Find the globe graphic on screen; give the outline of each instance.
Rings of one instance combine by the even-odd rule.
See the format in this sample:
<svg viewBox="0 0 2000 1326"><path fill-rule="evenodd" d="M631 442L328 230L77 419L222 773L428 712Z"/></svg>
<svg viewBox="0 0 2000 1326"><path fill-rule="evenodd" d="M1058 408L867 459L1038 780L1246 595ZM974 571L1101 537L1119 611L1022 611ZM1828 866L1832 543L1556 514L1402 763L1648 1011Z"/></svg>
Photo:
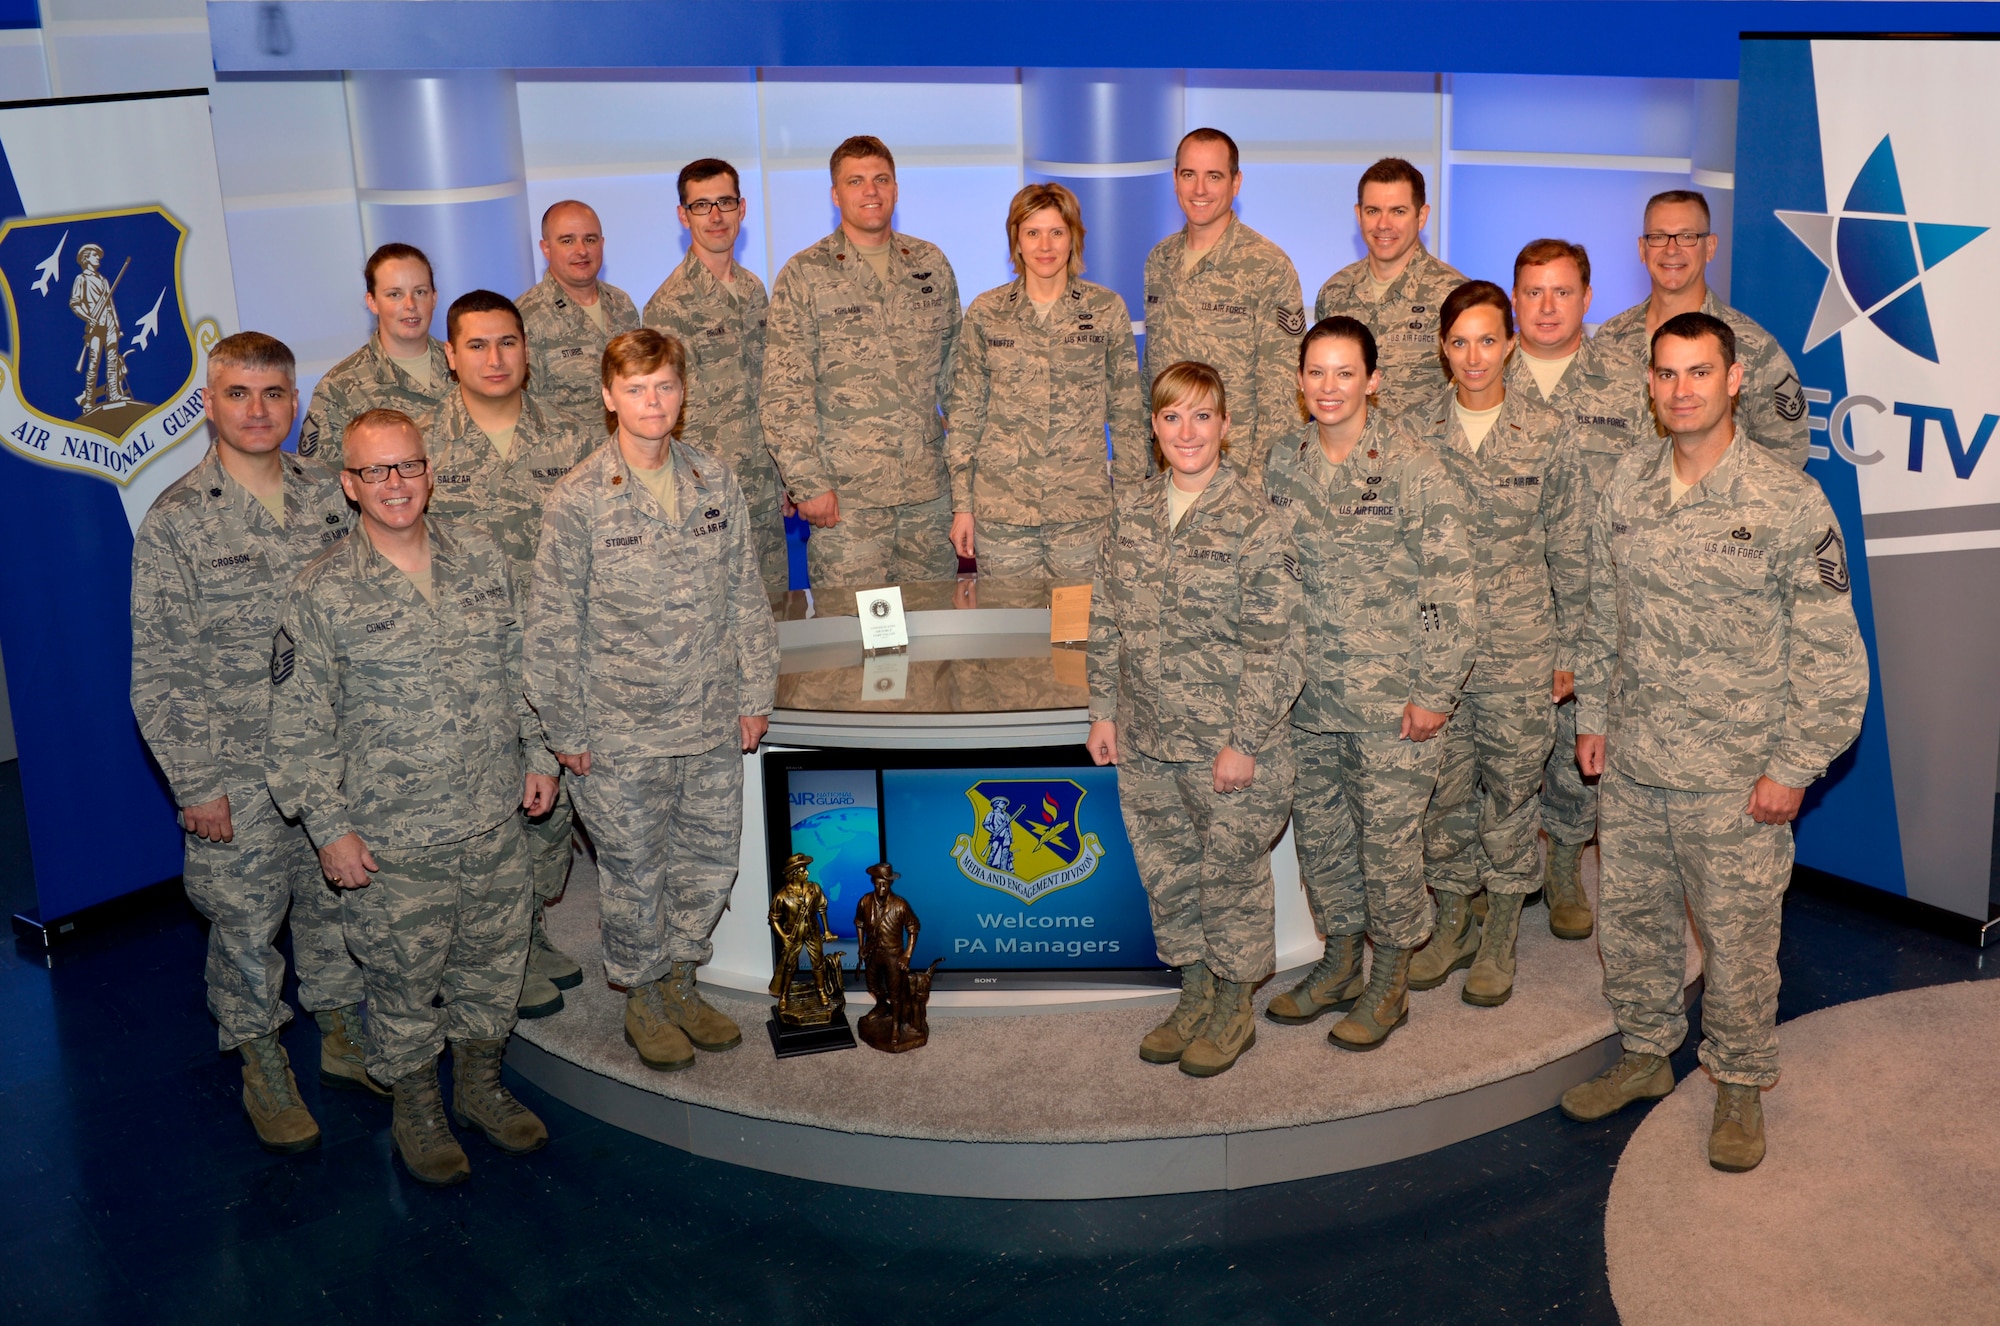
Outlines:
<svg viewBox="0 0 2000 1326"><path fill-rule="evenodd" d="M828 900L835 930L845 932L852 927L852 907L839 908L844 883L867 884L866 868L879 860L879 816L876 808L848 806L821 811L792 828L792 850L813 857L810 875L821 887Z"/></svg>

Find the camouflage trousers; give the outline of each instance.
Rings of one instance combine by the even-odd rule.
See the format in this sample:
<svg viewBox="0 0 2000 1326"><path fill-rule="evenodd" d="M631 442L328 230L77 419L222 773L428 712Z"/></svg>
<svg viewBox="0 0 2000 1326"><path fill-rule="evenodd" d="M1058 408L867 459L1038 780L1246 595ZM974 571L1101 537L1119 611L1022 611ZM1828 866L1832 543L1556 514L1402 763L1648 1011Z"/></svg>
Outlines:
<svg viewBox="0 0 2000 1326"><path fill-rule="evenodd" d="M591 774L576 781L578 809L597 849L604 967L610 983L632 988L665 977L674 961L707 962L713 953L711 936L727 904L738 872L742 829L743 755L736 741L726 741L708 752L685 756L611 758L593 753Z"/></svg>
<svg viewBox="0 0 2000 1326"><path fill-rule="evenodd" d="M1745 813L1750 791L1692 792L1644 786L1608 770L1600 784L1599 838L1601 861L1598 932L1605 990L1628 1050L1667 1056L1680 1046L1688 1032L1684 1006L1685 928L1690 914L1703 949L1703 1038L1698 1057L1718 1082L1767 1087L1778 1080L1776 1021L1779 987L1778 955L1782 900L1793 870L1794 840L1790 824L1760 825Z"/></svg>
<svg viewBox="0 0 2000 1326"><path fill-rule="evenodd" d="M1120 749L1117 778L1122 814L1149 902L1158 956L1177 969L1201 959L1220 978L1236 982L1259 982L1275 970L1274 884L1269 862L1269 851L1284 831L1291 808L1296 769L1289 742L1282 737L1257 757L1253 786L1248 790L1221 795L1213 790L1213 761L1162 762L1128 747Z"/></svg>
<svg viewBox="0 0 2000 1326"><path fill-rule="evenodd" d="M1444 743L1437 785L1424 825L1425 880L1435 890L1471 896L1483 887L1496 894L1529 894L1539 888L1540 786L1553 738L1550 696L1547 690L1467 693L1436 740Z"/></svg>
<svg viewBox="0 0 2000 1326"><path fill-rule="evenodd" d="M527 841L518 815L465 840L428 847L371 850L380 867L366 887L343 892L342 905L346 943L363 967L369 1004L368 1072L384 1085L429 1067L449 1041L500 1039L513 1031L529 945L531 897Z"/></svg>
<svg viewBox="0 0 2000 1326"><path fill-rule="evenodd" d="M1379 947L1416 948L1432 933L1433 906L1424 882L1422 825L1442 761L1443 743L1439 736L1420 744L1402 739L1394 732L1317 733L1293 729L1299 773L1293 815L1303 883L1315 923L1326 936L1367 933Z"/></svg>
<svg viewBox="0 0 2000 1326"><path fill-rule="evenodd" d="M774 472L761 477L754 475L744 478L742 483L749 509L752 541L757 553L761 577L767 594L782 597L790 589L790 569L783 508L783 491Z"/></svg>
<svg viewBox="0 0 2000 1326"><path fill-rule="evenodd" d="M262 787L230 798L233 840L215 844L187 834L183 882L190 901L210 924L205 970L208 1008L218 1024L218 1047L225 1051L283 1027L293 1015L281 996L286 962L274 942L289 913L300 1003L310 1013L357 1003L364 997L362 976L343 940L340 899L321 871L317 854L302 826L287 821Z"/></svg>
<svg viewBox="0 0 2000 1326"><path fill-rule="evenodd" d="M946 495L929 501L887 507L849 508L843 500L836 525L813 528L807 544L809 578L814 587L866 589L922 581L951 580L957 573L957 556L949 541L950 499Z"/></svg>
<svg viewBox="0 0 2000 1326"><path fill-rule="evenodd" d="M1542 826L1553 842L1576 846L1587 844L1597 831L1598 784L1596 779L1585 780L1575 761L1576 704L1571 700L1555 707L1554 744L1545 766L1541 805Z"/></svg>
<svg viewBox="0 0 2000 1326"><path fill-rule="evenodd" d="M975 519L975 546L979 574L984 577L1047 580L1059 585L1091 584L1108 521L1104 520L1044 524L1040 526L1002 524Z"/></svg>
<svg viewBox="0 0 2000 1326"><path fill-rule="evenodd" d="M571 793L573 779L566 774L559 782L556 803L546 815L539 819L522 818L527 842L530 879L537 904L552 902L561 897L565 888L574 853L573 845L575 817Z"/></svg>

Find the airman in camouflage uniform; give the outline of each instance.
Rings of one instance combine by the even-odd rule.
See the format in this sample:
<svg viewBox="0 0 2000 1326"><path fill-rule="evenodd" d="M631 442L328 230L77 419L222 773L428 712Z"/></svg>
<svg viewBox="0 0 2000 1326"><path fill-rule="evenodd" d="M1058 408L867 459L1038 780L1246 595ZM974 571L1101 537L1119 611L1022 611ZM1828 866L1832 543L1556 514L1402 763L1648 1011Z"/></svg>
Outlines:
<svg viewBox="0 0 2000 1326"><path fill-rule="evenodd" d="M525 589L531 578L547 494L603 438L601 418L592 429L550 409L538 395L521 390L527 346L507 343L511 333L526 332L518 311L502 295L478 290L460 297L451 307L451 351L461 380L435 410L420 421L432 465L433 490L428 511L434 520L469 523L485 531L512 560L516 583ZM520 1014L530 1018L555 1014L563 1008L562 992L582 982L582 966L555 946L547 935L544 908L563 894L572 859L574 816L569 788L562 784L549 815L524 822L535 894L529 963L521 997ZM503 414L510 403L518 412L504 454L472 416L467 393L481 392L482 404ZM485 381L488 354L501 366L513 370L511 391L493 395L493 384Z"/></svg>
<svg viewBox="0 0 2000 1326"><path fill-rule="evenodd" d="M1141 1056L1151 1063L1177 1062L1193 1076L1224 1072L1255 1040L1250 994L1274 970L1274 885L1267 857L1289 816L1296 770L1287 715L1302 685L1301 591L1287 524L1249 479L1225 458L1175 526L1170 522L1170 470L1120 492L1094 583L1088 667L1092 756L1099 764L1116 762L1122 812L1149 900L1159 958L1182 972L1182 998L1171 1016L1142 1041ZM1224 756L1254 760L1252 777L1224 784Z"/></svg>
<svg viewBox="0 0 2000 1326"><path fill-rule="evenodd" d="M499 1059L513 1027L529 942L532 891L519 809L544 814L554 795L555 765L521 685L521 629L512 562L484 532L467 523L430 520L419 514L429 481L397 473L396 463L424 452L413 420L383 410L357 418L344 442L349 460L387 466L387 478L365 486L354 472L344 476L350 496L362 506L362 532L318 557L300 574L270 651L271 715L266 757L268 782L278 807L303 823L342 894L345 941L363 967L369 1002L369 1072L395 1093L393 1140L413 1176L432 1184L457 1182L469 1168L445 1121L435 1064L448 1040L454 1051L454 1113L507 1151L531 1151L546 1142L546 1129L499 1084ZM375 541L408 532L412 515L427 542L429 595ZM381 535L381 503L401 496L419 504Z"/></svg>
<svg viewBox="0 0 2000 1326"><path fill-rule="evenodd" d="M528 694L548 728L551 746L574 773L577 805L599 851L605 975L628 991L627 1036L645 1063L662 1071L690 1066L694 1046L719 1052L741 1042L736 1024L701 1000L694 972L713 955L711 938L736 877L742 825L743 751L755 748L773 706L777 668L776 631L760 577L745 497L729 467L680 441L665 447L676 512L667 512L627 459L622 437L601 448L559 486L548 504L529 617ZM641 351L658 352L672 340L647 328Z"/></svg>
<svg viewBox="0 0 2000 1326"><path fill-rule="evenodd" d="M1397 157L1371 165L1358 182L1355 215L1371 255L1338 270L1321 286L1315 301L1315 320L1342 314L1363 322L1376 338L1383 377L1375 408L1388 415L1425 410L1447 385L1438 352L1438 316L1445 297L1467 278L1424 248L1420 234L1429 217L1421 173ZM1384 286L1378 284L1374 263L1392 268L1398 261L1404 264Z"/></svg>
<svg viewBox="0 0 2000 1326"><path fill-rule="evenodd" d="M603 242L597 213L583 203L567 199L548 208L543 217L540 247L548 265L541 280L516 300L527 332L531 389L542 402L595 436L601 433L603 416L599 375L602 350L611 337L642 325L638 311L628 293L597 278L603 262ZM586 306L578 296L594 290L594 303Z"/></svg>
<svg viewBox="0 0 2000 1326"><path fill-rule="evenodd" d="M1676 501L1677 458L1711 446L1695 431L1622 459L1598 505L1591 531L1591 581L1577 679L1581 731L1579 760L1602 768L1600 938L1605 980L1627 1053L1609 1073L1564 1095L1565 1113L1589 1120L1674 1088L1667 1057L1685 1040L1683 945L1690 912L1704 951L1702 1062L1720 1087L1710 1162L1729 1171L1754 1167L1765 1151L1758 1091L1778 1081L1776 1021L1781 903L1793 868L1793 819L1807 789L1858 736L1869 689L1869 665L1855 619L1841 528L1818 484L1778 457L1753 445L1718 400L1711 435L1730 438L1714 465ZM1721 342L1715 320L1684 314L1662 326L1655 352L1677 380ZM1655 383L1656 404L1672 400L1676 382Z"/></svg>
<svg viewBox="0 0 2000 1326"><path fill-rule="evenodd" d="M1493 1006L1512 995L1515 935L1522 900L1539 887L1539 791L1553 739L1553 676L1573 670L1574 635L1586 592L1584 472L1568 423L1532 394L1508 391L1484 441L1474 448L1456 414L1452 390L1402 421L1436 450L1466 495L1478 599L1474 662L1459 711L1445 728L1442 769L1424 830L1427 880L1442 905L1436 931L1411 964L1411 989L1432 989L1461 966L1473 966L1463 995L1467 1002ZM1473 922L1469 900L1483 888L1493 901L1485 936Z"/></svg>
<svg viewBox="0 0 2000 1326"><path fill-rule="evenodd" d="M1737 407L1738 421L1749 437L1802 470L1809 456L1810 435L1805 392L1787 353L1767 331L1747 315L1723 303L1705 283L1705 269L1717 249L1717 238L1707 233L1711 216L1704 196L1693 190L1675 190L1651 198L1644 214L1646 231L1659 235L1700 234L1690 249L1675 243L1654 248L1642 236L1639 251L1653 282L1648 299L1604 322L1591 341L1608 373L1627 379L1645 401L1655 307L1696 311L1726 322L1737 339L1737 362L1743 366L1743 388Z"/></svg>
<svg viewBox="0 0 2000 1326"><path fill-rule="evenodd" d="M765 437L790 497L813 527L807 550L809 574L814 587L874 587L955 576L958 562L948 539L950 510L940 409L948 393L962 310L954 272L938 246L888 229L896 198L893 158L879 140L859 136L841 143L830 162L843 223L830 236L790 258L776 280L768 313L768 344L758 408Z"/></svg>
<svg viewBox="0 0 2000 1326"><path fill-rule="evenodd" d="M1206 363L1220 370L1232 400L1231 461L1254 484L1275 439L1289 435L1298 423L1295 374L1298 341L1306 328L1300 281L1293 263L1281 248L1237 218L1231 205L1242 180L1235 143L1216 129L1197 129L1184 138L1176 155L1176 193L1188 224L1154 246L1144 267L1146 343L1140 394L1149 399L1154 379L1169 365L1183 361ZM1189 262L1195 229L1211 230L1219 225L1222 232ZM1226 161L1226 179L1203 179L1221 173Z"/></svg>
<svg viewBox="0 0 2000 1326"><path fill-rule="evenodd" d="M208 411L216 440L199 464L162 493L139 525L133 546L131 699L134 713L168 782L188 833L183 878L190 899L210 923L206 974L209 1006L223 1051L244 1047L246 1106L268 1146L318 1138L292 1088L272 1092L271 1081L289 1082L276 1034L293 1017L281 994L286 963L273 943L289 912L301 1004L322 1026L320 1077L325 1085L373 1088L366 1075L359 1004L364 995L361 974L343 945L339 899L325 882L304 829L282 817L265 787L263 756L268 714L269 643L297 570L349 531L349 511L336 474L317 461L281 455L297 406L291 352L272 338L248 332L222 340L210 353ZM281 474L280 520L224 467L223 448L252 464L269 463ZM298 1114L273 1128L272 1120L293 1107ZM203 822L209 808L220 815L220 824Z"/></svg>
<svg viewBox="0 0 2000 1326"><path fill-rule="evenodd" d="M318 456L337 466L341 464L341 443L348 423L372 408L394 408L413 418L421 417L449 392L452 382L444 346L428 334L437 299L429 260L417 249L400 243L379 247L366 264L367 303L378 324L365 345L335 365L315 386L297 445L299 455ZM423 360L423 372L415 374L396 359L396 355Z"/></svg>
<svg viewBox="0 0 2000 1326"><path fill-rule="evenodd" d="M646 303L643 323L677 336L687 348L691 363L684 435L691 445L729 464L745 493L763 584L768 595L781 596L789 590L790 574L784 519L784 490L759 420L758 400L762 384L769 302L762 280L731 258L731 282L717 280L692 250Z"/></svg>
<svg viewBox="0 0 2000 1326"><path fill-rule="evenodd" d="M948 414L953 424L946 444L954 511L974 514L977 557L982 576L1049 578L1064 584L1087 583L1094 572L1115 485L1137 485L1150 469L1150 443L1129 313L1117 293L1074 276L1044 322L1029 301L1024 277L979 295L968 309L960 339ZM1105 455L1106 425L1112 431L1110 464Z"/></svg>
<svg viewBox="0 0 2000 1326"><path fill-rule="evenodd" d="M1653 418L1642 386L1607 368L1595 343L1583 334L1591 299L1589 255L1583 246L1559 239L1537 239L1523 248L1515 261L1514 299L1521 340L1507 370L1507 390L1545 403L1567 422L1579 453L1587 489L1578 506L1588 516L1618 460L1631 449L1655 441ZM1597 783L1582 777L1575 761L1575 704L1573 696L1555 707L1555 740L1544 770L1541 804L1542 825L1550 841L1543 887L1551 934L1568 941L1589 938L1593 928L1591 904L1582 887L1581 860L1585 847L1596 835ZM1552 389L1545 395L1536 367L1544 374L1559 370Z"/></svg>
<svg viewBox="0 0 2000 1326"><path fill-rule="evenodd" d="M1471 551L1462 493L1434 452L1370 412L1350 454L1335 465L1321 445L1318 425L1308 424L1272 454L1265 476L1270 502L1289 523L1304 584L1305 681L1291 720L1300 769L1294 817L1303 881L1316 925L1328 941L1322 961L1294 990L1276 996L1266 1014L1278 1022L1302 1023L1361 1004L1329 1039L1342 1048L1372 1049L1406 1014L1407 963L1431 932L1432 904L1424 883L1422 822L1437 781L1445 741L1412 730L1408 705L1442 717L1454 710L1471 661L1475 601ZM1374 971L1384 988L1371 994L1363 985L1361 935L1375 943ZM1393 1011L1378 1020L1371 1014L1385 1002Z"/></svg>

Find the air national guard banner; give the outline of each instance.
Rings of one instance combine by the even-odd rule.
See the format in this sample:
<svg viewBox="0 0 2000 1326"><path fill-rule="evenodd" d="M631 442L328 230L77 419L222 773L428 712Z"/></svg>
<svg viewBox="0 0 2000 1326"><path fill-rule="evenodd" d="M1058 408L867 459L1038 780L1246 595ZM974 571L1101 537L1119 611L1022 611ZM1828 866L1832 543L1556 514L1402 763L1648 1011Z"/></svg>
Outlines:
<svg viewBox="0 0 2000 1326"><path fill-rule="evenodd" d="M1735 301L1776 335L1800 368L1816 443L1810 465L1844 524L1856 611L1869 645L1875 680L1862 738L1809 800L1798 830L1799 862L1986 922L1988 918L2000 720L2000 447L1991 446L2000 416L1992 312L2000 306L2000 175L1991 162L2000 133L2000 43L1943 39L1755 38L1743 41L1738 126L1734 278Z"/></svg>
<svg viewBox="0 0 2000 1326"><path fill-rule="evenodd" d="M236 311L206 92L0 105L0 297L6 305L0 363L0 462L8 501L0 542L9 570L0 587L0 651L5 658L42 918L47 921L180 873L183 847L169 796L145 749L129 706L131 533L158 493L198 462L208 443L202 420L206 351L235 325Z"/></svg>

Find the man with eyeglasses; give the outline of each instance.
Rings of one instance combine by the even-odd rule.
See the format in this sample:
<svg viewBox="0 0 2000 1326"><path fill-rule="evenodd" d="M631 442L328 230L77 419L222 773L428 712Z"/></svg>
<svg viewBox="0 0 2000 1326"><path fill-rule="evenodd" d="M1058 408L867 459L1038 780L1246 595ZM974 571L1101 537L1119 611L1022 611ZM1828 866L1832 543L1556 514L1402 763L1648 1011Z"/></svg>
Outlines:
<svg viewBox="0 0 2000 1326"><path fill-rule="evenodd" d="M320 460L287 456L281 449L298 409L294 355L280 340L253 331L219 340L208 355L206 410L214 443L198 465L160 494L137 529L133 556L131 696L134 714L171 788L187 838L183 881L190 900L209 922L206 1002L218 1025L219 1049L242 1054L243 1105L262 1146L283 1154L311 1148L321 1134L300 1096L278 1033L293 1016L282 995L286 960L274 943L289 916L300 1003L320 1024L320 1083L387 1094L365 1074L362 978L343 942L339 902L319 871L305 830L282 816L265 786L263 757L269 694L267 653L291 580L305 565L348 534L349 512L336 473Z"/></svg>
<svg viewBox="0 0 2000 1326"><path fill-rule="evenodd" d="M831 195L841 220L833 234L790 258L773 285L766 361L759 396L760 423L790 498L813 529L807 548L813 586L863 588L954 577L959 562L949 539L951 515L941 406L947 393L963 314L955 274L938 246L892 228L898 192L893 155L881 139L859 134L843 141L830 155Z"/></svg>
<svg viewBox="0 0 2000 1326"><path fill-rule="evenodd" d="M687 349L690 371L683 416L686 441L731 466L746 497L766 595L781 596L789 590L790 578L784 521L788 505L757 415L770 303L763 282L733 257L744 217L739 175L729 162L711 158L691 162L678 175L678 217L693 241L684 259L659 287L644 309L644 324L676 336Z"/></svg>
<svg viewBox="0 0 2000 1326"><path fill-rule="evenodd" d="M1645 398L1652 335L1670 319L1682 313L1699 312L1726 322L1736 336L1737 361L1744 368L1738 419L1750 438L1801 469L1808 459L1809 438L1806 397L1792 361L1774 337L1747 315L1723 303L1706 284L1705 269L1718 247L1705 195L1695 190L1670 190L1653 196L1646 206L1638 253L1652 280L1649 299L1604 323L1591 341L1601 360Z"/></svg>
<svg viewBox="0 0 2000 1326"><path fill-rule="evenodd" d="M472 524L485 531L512 559L516 583L524 588L532 575L546 498L560 480L592 451L603 435L552 409L535 393L527 392L529 353L524 316L510 299L488 289L463 294L448 308L446 352L456 384L437 408L419 421L431 457L434 488L429 510L434 519ZM566 787L546 817L526 821L534 896L529 963L518 1003L521 1017L549 1016L563 1009L563 990L582 984L582 965L556 947L547 934L543 909L562 895L571 865L574 816Z"/></svg>
<svg viewBox="0 0 2000 1326"><path fill-rule="evenodd" d="M603 420L598 377L602 350L611 337L641 325L634 301L624 291L599 279L604 257L603 233L596 211L578 200L565 200L552 205L543 215L539 248L547 264L543 278L517 301L527 329L530 377L535 395L601 437Z"/></svg>
<svg viewBox="0 0 2000 1326"><path fill-rule="evenodd" d="M341 891L345 942L362 967L369 1005L368 1072L394 1094L391 1140L413 1178L439 1186L464 1180L470 1165L445 1119L436 1062L448 1041L453 1051L453 1115L507 1153L524 1154L546 1144L545 1126L500 1084L500 1067L525 969L533 894L521 815L543 817L555 802L557 766L523 690L521 617L512 561L486 532L469 522L426 518L432 482L422 434L406 413L378 408L355 418L344 437L342 488L359 509L359 532L311 563L297 580L271 647L267 783L280 810L304 823L326 877Z"/></svg>

